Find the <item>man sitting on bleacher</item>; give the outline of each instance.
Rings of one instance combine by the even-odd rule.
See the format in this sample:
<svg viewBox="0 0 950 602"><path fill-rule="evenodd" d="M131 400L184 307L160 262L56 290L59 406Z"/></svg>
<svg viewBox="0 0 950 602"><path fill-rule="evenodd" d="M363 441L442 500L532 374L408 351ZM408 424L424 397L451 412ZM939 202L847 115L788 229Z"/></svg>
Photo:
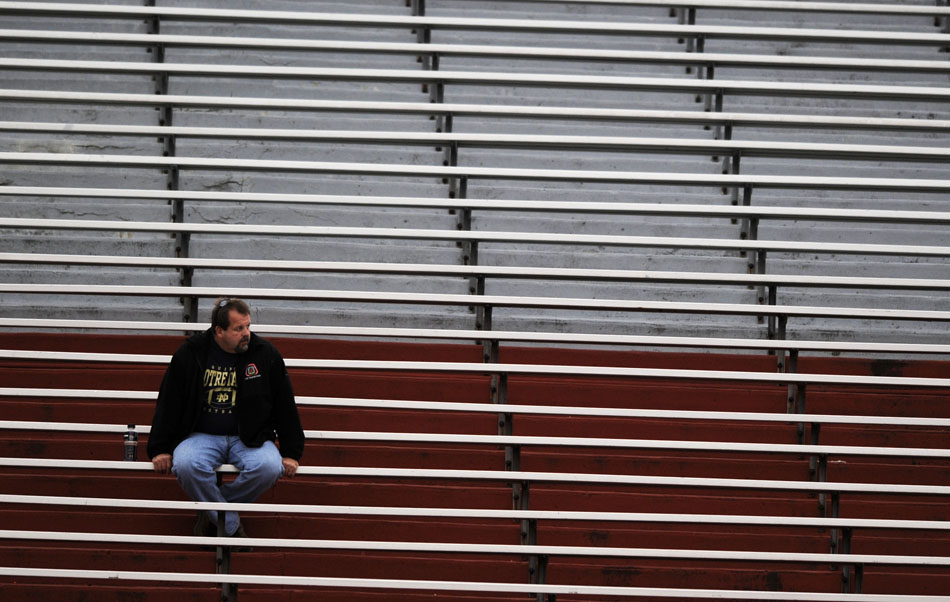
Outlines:
<svg viewBox="0 0 950 602"><path fill-rule="evenodd" d="M241 503L254 501L282 476L292 477L297 471L305 440L289 376L282 356L272 344L250 332L250 307L240 299L217 300L212 312L211 328L188 339L173 356L160 388L147 448L156 472L175 474L187 495L194 501ZM200 512L193 532L200 537L217 535L217 512ZM227 512L225 516L225 536L247 537L237 513ZM235 465L240 471L235 480L217 485L215 468L226 463Z"/></svg>

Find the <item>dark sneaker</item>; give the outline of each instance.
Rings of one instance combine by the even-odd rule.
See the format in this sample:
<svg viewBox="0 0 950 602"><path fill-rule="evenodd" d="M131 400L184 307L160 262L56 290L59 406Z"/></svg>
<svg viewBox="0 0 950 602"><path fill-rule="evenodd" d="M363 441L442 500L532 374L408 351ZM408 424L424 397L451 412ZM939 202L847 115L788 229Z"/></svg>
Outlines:
<svg viewBox="0 0 950 602"><path fill-rule="evenodd" d="M240 522L238 528L233 534L228 537L238 539L249 538L243 526ZM232 552L252 552L253 548L246 546L231 546Z"/></svg>
<svg viewBox="0 0 950 602"><path fill-rule="evenodd" d="M194 536L213 537L217 535L217 526L211 521L207 512L199 511L198 514L198 518L193 530Z"/></svg>

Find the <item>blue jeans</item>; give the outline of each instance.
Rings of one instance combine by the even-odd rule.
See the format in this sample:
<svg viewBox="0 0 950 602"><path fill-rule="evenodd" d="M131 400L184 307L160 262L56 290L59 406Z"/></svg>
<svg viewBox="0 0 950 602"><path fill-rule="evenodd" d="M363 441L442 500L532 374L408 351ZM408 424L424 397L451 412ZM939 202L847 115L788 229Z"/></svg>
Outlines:
<svg viewBox="0 0 950 602"><path fill-rule="evenodd" d="M269 440L258 448L245 446L237 436L223 436L200 433L193 433L174 449L172 471L188 496L195 501L212 502L251 503L276 483L283 472L282 458L276 445ZM240 472L234 480L217 486L215 468L226 463L234 464ZM226 536L233 535L240 525L239 515L234 512L226 512L225 517ZM208 511L209 517L214 525L217 521L217 511Z"/></svg>

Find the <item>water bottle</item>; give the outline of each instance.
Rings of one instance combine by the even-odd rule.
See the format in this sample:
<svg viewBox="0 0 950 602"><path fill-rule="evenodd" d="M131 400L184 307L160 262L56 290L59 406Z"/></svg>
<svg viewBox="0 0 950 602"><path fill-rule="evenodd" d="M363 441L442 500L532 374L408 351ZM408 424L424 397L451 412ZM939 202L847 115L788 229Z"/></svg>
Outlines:
<svg viewBox="0 0 950 602"><path fill-rule="evenodd" d="M124 461L137 461L137 443L138 439L134 424L130 424L126 427L128 428L124 436Z"/></svg>

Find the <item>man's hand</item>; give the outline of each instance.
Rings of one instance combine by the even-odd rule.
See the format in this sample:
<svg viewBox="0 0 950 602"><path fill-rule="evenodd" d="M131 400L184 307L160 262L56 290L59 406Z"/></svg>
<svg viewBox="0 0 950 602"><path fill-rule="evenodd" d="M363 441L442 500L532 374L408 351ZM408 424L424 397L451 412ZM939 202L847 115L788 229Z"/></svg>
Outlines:
<svg viewBox="0 0 950 602"><path fill-rule="evenodd" d="M284 470L284 476L289 477L293 477L296 473L299 466L298 462L292 458L285 457L281 459Z"/></svg>
<svg viewBox="0 0 950 602"><path fill-rule="evenodd" d="M167 474L171 472L172 464L172 454L159 454L152 458L152 461L155 472L162 474Z"/></svg>

